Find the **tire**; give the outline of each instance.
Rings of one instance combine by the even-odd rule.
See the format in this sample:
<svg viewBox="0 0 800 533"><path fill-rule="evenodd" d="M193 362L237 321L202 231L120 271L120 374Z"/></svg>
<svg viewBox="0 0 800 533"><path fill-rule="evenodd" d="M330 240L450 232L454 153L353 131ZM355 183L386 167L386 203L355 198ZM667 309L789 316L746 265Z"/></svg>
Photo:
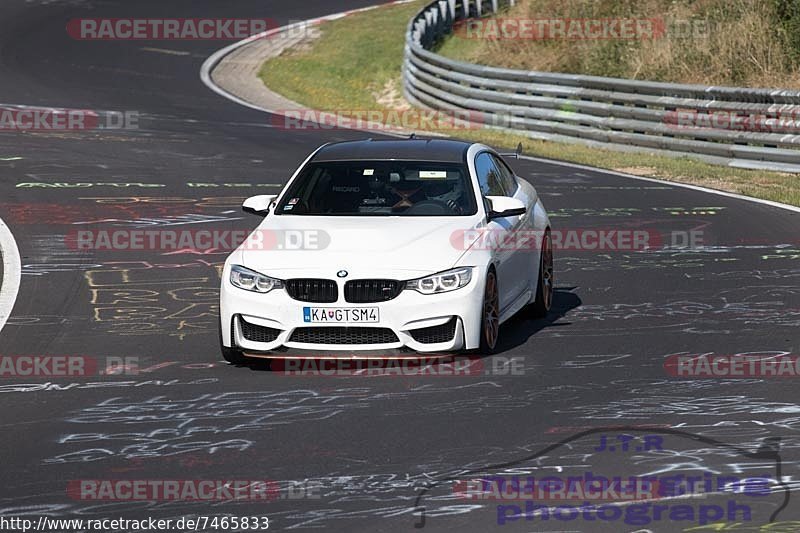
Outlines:
<svg viewBox="0 0 800 533"><path fill-rule="evenodd" d="M246 359L242 352L235 347L228 347L223 344L222 338L221 327L220 323L219 335L220 349L222 355L225 360L232 364L236 365L240 365L246 363Z"/></svg>
<svg viewBox="0 0 800 533"><path fill-rule="evenodd" d="M545 318L548 314L552 307L554 291L554 276L553 261L552 238L549 228L545 233L542 243L542 251L540 255L540 263L535 301L530 306L530 315L534 318Z"/></svg>
<svg viewBox="0 0 800 533"><path fill-rule="evenodd" d="M496 273L494 269L490 269L487 274L482 309L480 341L480 346L479 350L481 355L490 355L495 353L499 337L499 293Z"/></svg>

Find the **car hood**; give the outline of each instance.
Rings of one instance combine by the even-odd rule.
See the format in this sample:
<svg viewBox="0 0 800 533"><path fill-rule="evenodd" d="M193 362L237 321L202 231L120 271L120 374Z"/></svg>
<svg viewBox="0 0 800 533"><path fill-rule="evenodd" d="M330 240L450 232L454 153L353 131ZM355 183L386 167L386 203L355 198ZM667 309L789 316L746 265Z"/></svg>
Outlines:
<svg viewBox="0 0 800 533"><path fill-rule="evenodd" d="M318 276L329 278L346 269L350 278L393 276L409 279L449 269L455 265L467 247L463 242L464 231L473 228L478 221L477 217L340 217L276 216L266 217L251 237L258 235L268 245L260 246L248 240L241 247L243 266L276 277Z"/></svg>

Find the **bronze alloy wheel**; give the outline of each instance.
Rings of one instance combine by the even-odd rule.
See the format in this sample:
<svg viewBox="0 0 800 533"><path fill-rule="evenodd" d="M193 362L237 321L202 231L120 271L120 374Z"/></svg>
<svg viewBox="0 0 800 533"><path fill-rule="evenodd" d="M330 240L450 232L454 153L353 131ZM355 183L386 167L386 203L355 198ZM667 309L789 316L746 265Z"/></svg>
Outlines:
<svg viewBox="0 0 800 533"><path fill-rule="evenodd" d="M547 232L544 239L543 245L541 267L542 291L542 302L546 310L550 310L552 306L554 286L554 273L553 262L552 239L550 232Z"/></svg>
<svg viewBox="0 0 800 533"><path fill-rule="evenodd" d="M482 334L482 348L490 352L494 350L499 336L499 294L496 275L494 271L490 270L487 275L486 282L483 305Z"/></svg>
<svg viewBox="0 0 800 533"><path fill-rule="evenodd" d="M546 317L552 306L554 294L554 277L553 254L552 237L549 228L542 239L542 251L540 255L540 262L535 300L530 306L530 313L533 318L542 318Z"/></svg>

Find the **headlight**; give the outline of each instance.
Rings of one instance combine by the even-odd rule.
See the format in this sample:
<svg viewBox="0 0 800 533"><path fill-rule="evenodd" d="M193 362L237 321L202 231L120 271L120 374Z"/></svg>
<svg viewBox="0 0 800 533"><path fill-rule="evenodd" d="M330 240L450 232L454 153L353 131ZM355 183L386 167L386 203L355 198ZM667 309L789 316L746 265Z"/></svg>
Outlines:
<svg viewBox="0 0 800 533"><path fill-rule="evenodd" d="M414 290L423 294L433 294L447 292L459 289L465 286L470 282L472 275L472 267L463 267L421 278L407 281L404 288Z"/></svg>
<svg viewBox="0 0 800 533"><path fill-rule="evenodd" d="M262 293L267 293L274 289L279 289L283 288L283 281L278 279L272 278L241 266L237 265L231 266L230 280L231 284L239 288L250 291Z"/></svg>

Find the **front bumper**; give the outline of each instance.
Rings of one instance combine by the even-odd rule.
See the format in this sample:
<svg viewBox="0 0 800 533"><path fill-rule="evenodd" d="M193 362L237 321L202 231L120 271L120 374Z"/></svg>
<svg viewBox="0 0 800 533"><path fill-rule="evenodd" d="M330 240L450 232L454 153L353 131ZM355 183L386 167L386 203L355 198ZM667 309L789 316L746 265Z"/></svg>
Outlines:
<svg viewBox="0 0 800 533"><path fill-rule="evenodd" d="M332 303L310 303L292 299L286 291L281 289L262 294L243 290L231 285L224 275L220 295L220 313L222 341L226 347L236 346L246 354L257 355L284 349L357 352L408 349L418 352L442 352L478 348L483 298L483 277L477 269L468 285L455 291L433 295L424 295L412 290L404 290L395 298L386 302L355 304L344 301L341 280L336 280L339 287L339 301ZM313 324L303 321L303 307L378 307L380 322L359 324ZM446 333L452 329L452 336L444 340Z"/></svg>

